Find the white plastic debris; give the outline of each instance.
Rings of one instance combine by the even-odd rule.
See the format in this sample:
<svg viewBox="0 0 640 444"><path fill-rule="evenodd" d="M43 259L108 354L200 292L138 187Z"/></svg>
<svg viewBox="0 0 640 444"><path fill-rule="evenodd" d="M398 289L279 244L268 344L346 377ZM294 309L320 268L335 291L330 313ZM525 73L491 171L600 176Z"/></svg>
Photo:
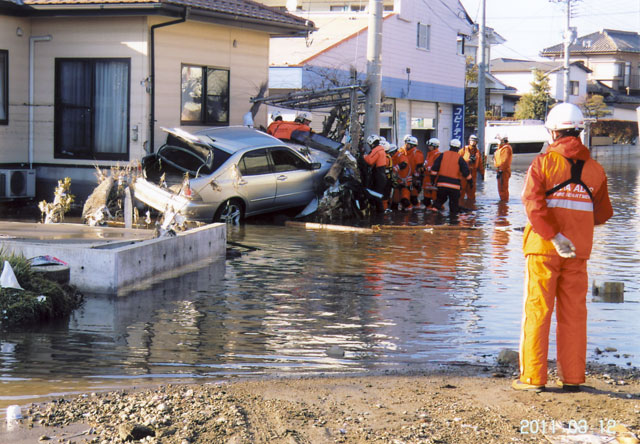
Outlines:
<svg viewBox="0 0 640 444"><path fill-rule="evenodd" d="M12 288L16 289L23 290L23 289L18 282L14 272L9 262L5 260L3 270L0 276L0 288Z"/></svg>
<svg viewBox="0 0 640 444"><path fill-rule="evenodd" d="M19 405L11 405L7 407L6 416L7 421L11 421L21 419L23 418L21 411L21 409Z"/></svg>
<svg viewBox="0 0 640 444"><path fill-rule="evenodd" d="M42 295L41 295L36 298L38 302L42 303L43 302L46 300L46 296Z"/></svg>

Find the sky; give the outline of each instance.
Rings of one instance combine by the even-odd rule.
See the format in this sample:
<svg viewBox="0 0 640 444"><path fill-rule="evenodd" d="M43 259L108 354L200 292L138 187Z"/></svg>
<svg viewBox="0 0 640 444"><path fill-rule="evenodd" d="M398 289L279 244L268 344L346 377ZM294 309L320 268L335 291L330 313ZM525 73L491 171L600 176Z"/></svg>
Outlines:
<svg viewBox="0 0 640 444"><path fill-rule="evenodd" d="M539 54L544 48L562 43L566 19L566 0L561 2L546 0L485 0L486 5L485 22L487 26L492 28L507 41L503 45L491 46L491 58L540 59ZM636 32L640 33L640 0L572 0L572 10L571 27L577 27L577 35L582 36L605 29L611 29ZM481 0L460 0L469 15L477 24L480 17Z"/></svg>

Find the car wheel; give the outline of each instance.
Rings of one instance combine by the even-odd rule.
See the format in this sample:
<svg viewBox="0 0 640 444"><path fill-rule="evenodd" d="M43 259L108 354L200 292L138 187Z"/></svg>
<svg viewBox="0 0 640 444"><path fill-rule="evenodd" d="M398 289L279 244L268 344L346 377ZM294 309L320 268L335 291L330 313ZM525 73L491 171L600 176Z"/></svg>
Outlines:
<svg viewBox="0 0 640 444"><path fill-rule="evenodd" d="M214 217L214 222L218 222L231 223L237 225L244 217L244 207L242 202L238 199L231 199L222 203L216 212L216 214Z"/></svg>

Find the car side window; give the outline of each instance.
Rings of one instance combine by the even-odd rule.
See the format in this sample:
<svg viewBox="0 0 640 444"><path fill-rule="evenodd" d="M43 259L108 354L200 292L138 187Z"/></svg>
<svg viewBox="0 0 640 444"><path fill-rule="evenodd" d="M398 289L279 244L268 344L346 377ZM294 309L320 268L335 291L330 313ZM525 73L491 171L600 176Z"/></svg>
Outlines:
<svg viewBox="0 0 640 444"><path fill-rule="evenodd" d="M270 151L274 166L275 173L298 170L309 170L308 163L306 162L287 148L275 148Z"/></svg>
<svg viewBox="0 0 640 444"><path fill-rule="evenodd" d="M245 176L267 174L271 172L266 150L264 149L259 149L244 154L238 165L241 174Z"/></svg>

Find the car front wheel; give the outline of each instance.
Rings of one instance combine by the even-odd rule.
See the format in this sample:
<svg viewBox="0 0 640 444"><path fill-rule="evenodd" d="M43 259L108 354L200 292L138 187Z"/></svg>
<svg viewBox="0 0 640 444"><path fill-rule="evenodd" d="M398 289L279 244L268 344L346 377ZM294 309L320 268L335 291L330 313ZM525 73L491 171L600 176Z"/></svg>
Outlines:
<svg viewBox="0 0 640 444"><path fill-rule="evenodd" d="M216 212L214 218L214 222L218 222L231 223L237 225L244 217L244 207L242 202L238 199L231 199L222 203Z"/></svg>

